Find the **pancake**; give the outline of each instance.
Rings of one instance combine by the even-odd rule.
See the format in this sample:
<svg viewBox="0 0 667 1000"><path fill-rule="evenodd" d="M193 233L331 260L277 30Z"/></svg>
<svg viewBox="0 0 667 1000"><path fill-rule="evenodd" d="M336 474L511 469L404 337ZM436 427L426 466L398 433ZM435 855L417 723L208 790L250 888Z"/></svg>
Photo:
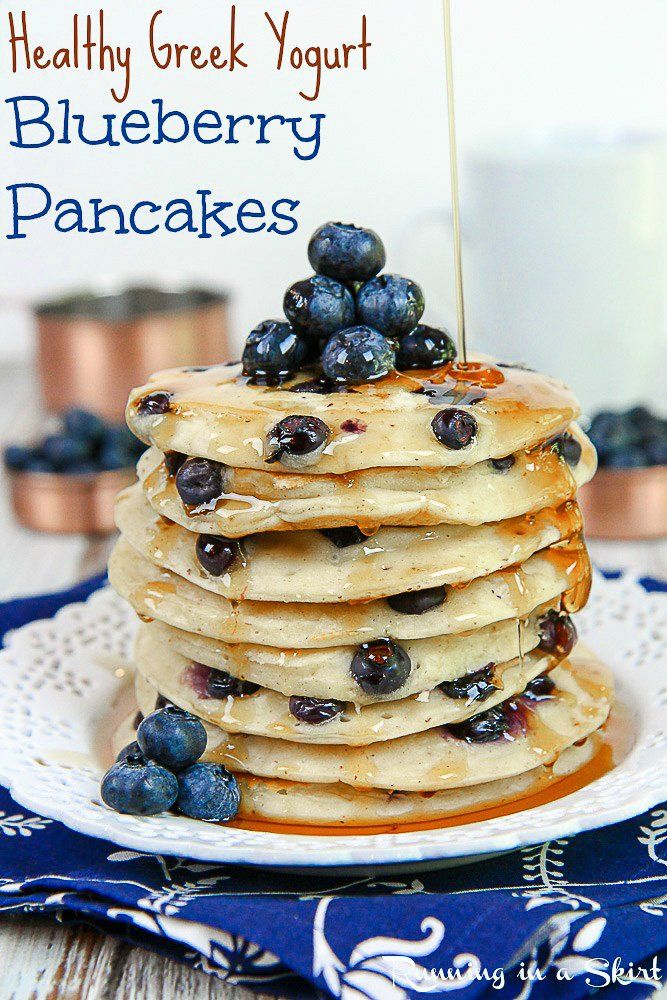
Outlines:
<svg viewBox="0 0 667 1000"><path fill-rule="evenodd" d="M534 649L540 641L539 622L544 615L560 606L560 598L542 605L520 623L511 619L460 635L411 640L402 644L413 665L406 682L397 692L381 696L366 694L353 679L349 669L357 647L345 646L323 649L285 649L249 644L226 644L213 639L180 630L156 621L142 626L189 660L229 673L234 677L252 682L289 696L325 697L366 705L407 697L432 688L444 681L451 681L481 669L491 662L501 663L519 654L519 626L521 630L521 651L524 655Z"/></svg>
<svg viewBox="0 0 667 1000"><path fill-rule="evenodd" d="M241 793L241 802L238 819L311 826L332 825L369 827L392 823L404 824L435 820L455 815L478 812L486 808L509 803L553 788L557 782L579 770L593 759L604 743L600 734L596 733L578 745L567 748L551 766L540 765L520 775L463 788L431 793L388 792L377 789L354 789L342 783L326 785L291 782L274 779L260 779L244 774L237 775ZM114 739L114 753L135 739L131 715L117 732Z"/></svg>
<svg viewBox="0 0 667 1000"><path fill-rule="evenodd" d="M598 660L580 646L569 660L564 661L550 673L557 686L551 696L539 701L522 698L505 704L515 706L510 712L510 731L491 742L469 743L440 728L363 747L335 746L296 743L259 736L233 735L207 722L207 759L222 763L232 771L252 774L257 777L327 784L341 782L356 788L376 788L420 792L458 788L511 777L555 760L566 748L590 735L602 726L608 716L612 694L611 676ZM140 676L137 680L137 694L140 709L145 716L154 709L157 690Z"/></svg>
<svg viewBox="0 0 667 1000"><path fill-rule="evenodd" d="M147 384L131 391L126 414L129 426L140 439L162 450L213 459L229 466L272 471L267 437L272 428L287 415L308 415L322 419L329 429L329 441L313 463L312 456L300 463L299 470L318 475L381 467L439 468L469 466L493 458L502 458L564 432L580 412L576 399L563 383L538 373L472 359L465 370L451 365L420 375L394 372L375 383L324 393L291 391L310 377L306 372L277 388L253 385L241 373L241 366L218 365L203 371L174 369L153 375ZM473 414L478 428L472 442L459 451L441 445L431 426L436 414L451 406ZM140 405L143 398L157 392L170 396L167 413L150 413Z"/></svg>
<svg viewBox="0 0 667 1000"><path fill-rule="evenodd" d="M464 525L437 525L430 527L383 527L359 543L340 548L321 532L272 532L244 538L230 567L218 577L203 569L196 555L197 535L173 523L167 523L150 507L137 484L120 493L116 505L116 523L124 538L144 556L159 567L166 568L207 590L233 600L323 603L374 599L402 592L467 582L529 558L537 551L582 531L582 519L575 501L569 501L557 510L547 509L502 522L475 527Z"/></svg>
<svg viewBox="0 0 667 1000"><path fill-rule="evenodd" d="M308 784L256 778L237 774L242 796L239 819L315 826L340 824L347 826L375 826L392 823L402 824L441 819L458 814L477 813L481 810L537 794L553 787L561 780L579 770L599 752L603 744L602 736L595 733L580 745L567 748L552 766L539 765L527 772L504 779L433 793L388 792L378 789L353 789L342 783L328 785Z"/></svg>
<svg viewBox="0 0 667 1000"><path fill-rule="evenodd" d="M447 724L461 722L480 711L488 709L520 693L533 678L552 669L559 660L537 650L495 666L492 672L492 683L497 686L483 700L475 701L475 697L449 698L439 687L409 698L358 708L346 702L342 714L322 724L299 722L290 712L289 697L266 688L241 697L211 698L206 693L206 679L210 671L192 662L161 642L152 632L141 630L136 643L135 663L141 676L170 701L200 718L216 725L230 733L244 733L300 743L357 746L395 739Z"/></svg>
<svg viewBox="0 0 667 1000"><path fill-rule="evenodd" d="M540 765L520 775L468 787L432 793L387 792L379 789L354 789L342 783L328 785L255 778L249 775L236 774L242 796L238 819L312 826L332 825L369 827L392 823L406 824L439 819L458 814L477 813L486 808L509 803L554 788L558 781L577 771L591 761L604 744L601 735L596 733L578 745L567 748L551 766ZM113 738L114 754L135 739L134 712L121 726Z"/></svg>
<svg viewBox="0 0 667 1000"><path fill-rule="evenodd" d="M590 586L590 564L584 545L579 539L542 551L521 565L448 590L443 604L417 616L394 611L385 600L354 604L292 604L250 601L232 602L219 595L215 595L166 570L158 569L121 538L112 552L109 563L109 578L115 590L146 620L156 619L183 630L230 642L245 642L293 649L326 647L360 643L384 635L403 640L471 631L510 618L524 617L540 604L553 599L565 591L564 606L571 613L585 604Z"/></svg>
<svg viewBox="0 0 667 1000"><path fill-rule="evenodd" d="M441 469L371 469L342 476L299 474L228 468L225 473L225 494L211 508L206 504L194 514L186 510L165 467L162 452L150 447L139 461L137 470L145 495L157 513L191 530L234 537L288 528L311 529L360 524L369 529L381 525L429 525L445 523L484 524L560 505L591 479L597 467L595 449L577 424L568 429L582 447L581 459L572 469L550 446L516 452L514 465L506 471L499 471L488 461L468 467Z"/></svg>

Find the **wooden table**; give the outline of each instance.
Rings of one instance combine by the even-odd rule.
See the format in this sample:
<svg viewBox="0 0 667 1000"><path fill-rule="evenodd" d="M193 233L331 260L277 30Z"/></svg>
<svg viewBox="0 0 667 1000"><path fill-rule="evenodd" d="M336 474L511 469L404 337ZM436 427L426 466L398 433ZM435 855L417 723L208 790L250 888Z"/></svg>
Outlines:
<svg viewBox="0 0 667 1000"><path fill-rule="evenodd" d="M258 996L238 987L227 986L206 975L93 930L66 926L45 917L0 918L0 956L2 960L1 1000L176 1000L211 997L217 1000L249 1000ZM0 473L0 599L64 588L104 568L112 541L80 537L42 536L22 529L13 522L5 485ZM39 410L34 383L27 368L0 366L0 448L10 441L24 440L39 424ZM667 578L667 541L644 543L591 542L592 558L603 568L622 568L633 572Z"/></svg>

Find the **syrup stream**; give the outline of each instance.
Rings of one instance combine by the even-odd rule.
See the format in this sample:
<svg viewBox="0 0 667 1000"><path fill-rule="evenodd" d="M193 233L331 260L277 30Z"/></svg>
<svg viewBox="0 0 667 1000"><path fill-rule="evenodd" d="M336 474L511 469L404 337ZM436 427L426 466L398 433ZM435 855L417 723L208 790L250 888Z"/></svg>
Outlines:
<svg viewBox="0 0 667 1000"><path fill-rule="evenodd" d="M467 362L462 264L460 222L460 207L456 134L453 71L451 18L450 0L443 0L446 76L449 146L453 236L456 289L457 327L459 363L465 367Z"/></svg>

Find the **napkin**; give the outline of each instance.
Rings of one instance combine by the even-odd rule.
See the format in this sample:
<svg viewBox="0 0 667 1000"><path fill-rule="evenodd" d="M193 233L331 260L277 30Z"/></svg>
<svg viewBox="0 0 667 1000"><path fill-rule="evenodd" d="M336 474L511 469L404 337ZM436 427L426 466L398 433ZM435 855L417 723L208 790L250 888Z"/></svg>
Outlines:
<svg viewBox="0 0 667 1000"><path fill-rule="evenodd" d="M63 825L22 808L0 786L0 912L52 912L61 919L87 922L175 958L222 980L281 997L339 997L343 1000L392 1000L453 993L466 997L584 997L605 990L605 996L649 997L667 977L667 802L628 822L527 848L487 861L439 871L363 872L343 876L288 874L137 852L72 832ZM99 576L67 592L0 603L0 635L31 620L52 616L62 605L84 599L105 581ZM641 581L646 590L667 592L667 584L648 578Z"/></svg>

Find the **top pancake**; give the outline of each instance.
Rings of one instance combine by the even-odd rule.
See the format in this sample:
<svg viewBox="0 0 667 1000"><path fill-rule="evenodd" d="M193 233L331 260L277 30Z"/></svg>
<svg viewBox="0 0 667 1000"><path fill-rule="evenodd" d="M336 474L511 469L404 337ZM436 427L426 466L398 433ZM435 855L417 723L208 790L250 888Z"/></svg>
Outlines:
<svg viewBox="0 0 667 1000"><path fill-rule="evenodd" d="M212 367L204 371L174 369L159 373L131 393L127 409L128 424L137 436L162 450L209 458L233 467L270 470L276 467L267 461L267 434L280 420L289 415L310 415L322 419L330 430L330 441L314 463L305 465L309 474L342 474L367 468L390 467L435 468L468 466L492 458L501 458L565 431L580 411L577 401L563 383L536 372L472 360L465 370L449 365L435 371L412 374L393 373L375 383L324 394L293 391L310 377L306 372L276 388L251 384L242 374L240 365ZM461 451L446 447L435 438L431 423L436 414L449 406L474 414L478 429L475 439ZM141 399L159 391L170 395L168 412L155 414L139 412Z"/></svg>

